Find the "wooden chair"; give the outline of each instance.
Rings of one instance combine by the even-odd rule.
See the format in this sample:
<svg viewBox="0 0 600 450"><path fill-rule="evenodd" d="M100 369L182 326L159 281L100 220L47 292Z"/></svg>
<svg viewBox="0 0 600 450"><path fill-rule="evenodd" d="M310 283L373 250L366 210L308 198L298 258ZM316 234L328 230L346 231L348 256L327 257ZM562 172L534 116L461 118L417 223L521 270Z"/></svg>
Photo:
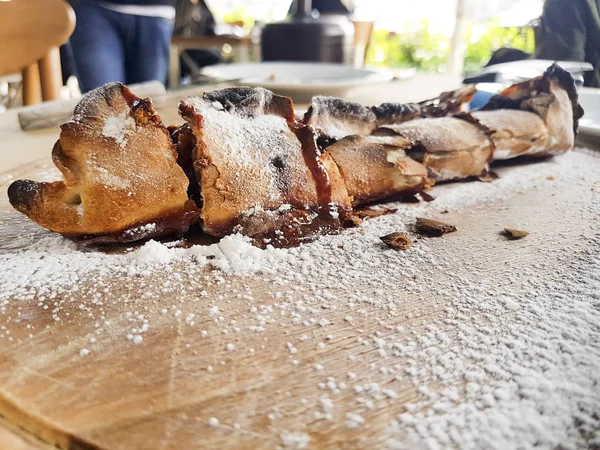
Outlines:
<svg viewBox="0 0 600 450"><path fill-rule="evenodd" d="M373 21L353 21L355 31L354 38L354 46L353 63L354 67L359 68L364 67L364 63L372 36L374 25Z"/></svg>
<svg viewBox="0 0 600 450"><path fill-rule="evenodd" d="M0 76L22 71L22 84L23 104L28 105L50 100L58 100L62 81L62 75L60 63L59 46L65 43L75 29L75 15L71 7L63 0L0 0Z"/></svg>

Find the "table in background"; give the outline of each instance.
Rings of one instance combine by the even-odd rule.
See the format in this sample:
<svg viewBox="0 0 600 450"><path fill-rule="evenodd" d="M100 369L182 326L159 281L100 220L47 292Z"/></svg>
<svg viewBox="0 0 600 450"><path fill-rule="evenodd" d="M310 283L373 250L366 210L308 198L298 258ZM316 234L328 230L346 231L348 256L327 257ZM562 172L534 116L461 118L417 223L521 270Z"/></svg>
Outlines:
<svg viewBox="0 0 600 450"><path fill-rule="evenodd" d="M216 35L214 36L174 36L171 41L170 49L169 76L168 82L169 88L174 88L180 86L181 74L181 68L180 64L181 52L185 50L201 50L220 49L227 44L238 51L238 62L250 62L250 49L253 43L251 37L241 37L230 35Z"/></svg>

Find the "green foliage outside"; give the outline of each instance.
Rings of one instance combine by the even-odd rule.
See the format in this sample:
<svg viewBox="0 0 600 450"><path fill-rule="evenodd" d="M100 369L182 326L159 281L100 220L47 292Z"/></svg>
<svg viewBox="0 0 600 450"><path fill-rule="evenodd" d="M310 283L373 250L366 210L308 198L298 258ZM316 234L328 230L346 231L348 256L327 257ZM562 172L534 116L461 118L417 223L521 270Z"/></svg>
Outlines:
<svg viewBox="0 0 600 450"><path fill-rule="evenodd" d="M243 22L244 25L243 28L246 33L250 32L255 25L255 21L254 17L250 14L246 8L239 8L239 6L236 10L227 12L228 13L223 14L223 22L228 23Z"/></svg>
<svg viewBox="0 0 600 450"><path fill-rule="evenodd" d="M441 72L445 71L449 50L449 37L429 32L428 21L423 21L416 31L396 33L375 29L365 63L372 66L391 67L414 67L420 71L435 72ZM485 32L481 35L475 35L472 27L465 32L466 38L465 61L464 69L466 73L477 71L489 60L493 52L502 47L510 47L533 53L535 45L533 28L503 28L495 21L490 21L485 28Z"/></svg>
<svg viewBox="0 0 600 450"><path fill-rule="evenodd" d="M369 50L366 56L366 64L370 66L382 67L403 68L413 67L420 71L431 72L444 72L449 54L449 37L429 31L429 23L426 19L417 24L411 24L412 31L397 33L384 30L374 30ZM533 53L535 49L534 33L532 28L501 27L498 21L492 20L485 24L483 33L470 26L465 32L465 50L464 73L476 72L487 63L494 51L502 47L510 47ZM244 31L249 32L254 25L255 21L249 9L239 4L235 10L223 11L222 18L225 22L233 22L240 21L244 23Z"/></svg>

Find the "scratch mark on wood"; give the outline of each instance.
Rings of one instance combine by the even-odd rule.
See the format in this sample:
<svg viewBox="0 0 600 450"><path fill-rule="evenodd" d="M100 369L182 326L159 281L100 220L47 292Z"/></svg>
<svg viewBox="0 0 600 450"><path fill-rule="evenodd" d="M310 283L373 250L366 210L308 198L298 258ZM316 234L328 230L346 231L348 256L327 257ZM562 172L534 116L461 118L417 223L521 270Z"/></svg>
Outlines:
<svg viewBox="0 0 600 450"><path fill-rule="evenodd" d="M183 334L184 321L179 321L176 338L170 357L169 378L167 384L168 391L167 396L167 410L171 410L173 407L173 396L175 390L176 368L180 345ZM167 448L171 437L177 426L177 424L173 422L173 418L169 416L165 424L165 428L163 437L158 448L161 450Z"/></svg>

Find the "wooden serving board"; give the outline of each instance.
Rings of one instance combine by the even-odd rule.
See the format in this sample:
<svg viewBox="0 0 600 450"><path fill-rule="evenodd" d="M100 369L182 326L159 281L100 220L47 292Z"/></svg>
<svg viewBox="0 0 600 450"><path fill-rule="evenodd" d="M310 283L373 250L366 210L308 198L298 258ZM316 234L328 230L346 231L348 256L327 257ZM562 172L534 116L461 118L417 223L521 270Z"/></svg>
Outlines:
<svg viewBox="0 0 600 450"><path fill-rule="evenodd" d="M0 304L0 415L12 430L20 429L46 443L62 449L106 449L347 448L382 449L390 443L389 426L409 407L427 399L427 393L408 376L400 376L401 368L411 365L411 356L384 354L373 342L380 338L406 343L416 341L435 325L453 339L460 327L448 323L448 309L456 306L445 293L458 278L517 290L526 266L526 277L543 277L551 267L566 277L577 274L580 255L589 249L590 238L597 232L598 218L590 208L600 189L600 157L589 156L590 171L576 184L548 180L544 174L534 188L512 192L504 198L449 211L438 219L457 225L459 232L415 244L416 250L427 255L389 268L373 268L374 273L386 273L383 280L372 279L365 268L364 276L333 283L329 280L299 277L292 283L283 283L278 275L224 276L210 269L193 275L196 280L206 279L206 293L184 290L144 297L144 292L158 293L158 286L189 272L184 263L173 272L159 272L142 280L114 275L104 281L106 290L88 289L100 280L81 279L79 294L59 295L41 303L35 300L13 300ZM0 255L18 251L51 234L12 211L4 194L11 178L4 175L0 190ZM505 226L524 227L531 235L521 241L509 241L498 234ZM49 162L44 161L11 171L12 176L36 178ZM137 345L126 337L134 327L142 326L141 313L151 326ZM483 313L476 308L462 311L460 321L475 324ZM355 386L368 384L388 391L366 394L361 402ZM355 264L360 255L348 253L329 264ZM448 386L434 380L426 388L438 392ZM446 184L433 193L441 196L455 188ZM41 444L34 441L21 448L38 448ZM453 385L464 386L459 374ZM461 392L456 402L467 401Z"/></svg>

